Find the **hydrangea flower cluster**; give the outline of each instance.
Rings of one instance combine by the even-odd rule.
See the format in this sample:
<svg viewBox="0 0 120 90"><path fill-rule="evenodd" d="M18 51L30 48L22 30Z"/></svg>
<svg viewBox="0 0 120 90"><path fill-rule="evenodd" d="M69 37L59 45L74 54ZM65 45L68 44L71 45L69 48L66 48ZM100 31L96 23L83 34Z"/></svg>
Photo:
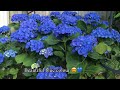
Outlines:
<svg viewBox="0 0 120 90"><path fill-rule="evenodd" d="M31 41L27 42L25 48L28 48L26 49L30 48L32 50L30 51L35 51L36 53L40 52L41 49L44 48L44 45L42 41L38 40L29 40Z"/></svg>
<svg viewBox="0 0 120 90"><path fill-rule="evenodd" d="M84 55L82 56L87 57L88 53L92 51L94 46L98 45L97 44L97 39L93 36L88 35L84 36L80 36L77 38L73 39L71 45L73 48L73 52L76 52L77 51L79 55Z"/></svg>
<svg viewBox="0 0 120 90"><path fill-rule="evenodd" d="M0 53L0 64L4 61L4 57L2 53Z"/></svg>
<svg viewBox="0 0 120 90"><path fill-rule="evenodd" d="M7 57L15 57L17 52L11 49L6 51L5 50L4 55Z"/></svg>
<svg viewBox="0 0 120 90"><path fill-rule="evenodd" d="M0 28L0 34L2 34L7 32L11 29L7 26L3 26L1 27Z"/></svg>
<svg viewBox="0 0 120 90"><path fill-rule="evenodd" d="M67 73L66 72L62 72L63 68L60 66L61 67L49 66L48 68L44 68L44 72L39 72L36 77L38 79L66 79L67 77ZM47 70L51 70L55 72L53 72L47 71Z"/></svg>
<svg viewBox="0 0 120 90"><path fill-rule="evenodd" d="M51 47L49 47L45 49L41 49L39 53L40 55L44 55L46 59L47 57L48 59L48 57L53 55L53 48Z"/></svg>
<svg viewBox="0 0 120 90"><path fill-rule="evenodd" d="M60 12L51 12L50 15L51 18L52 16L56 18L59 18L61 14Z"/></svg>
<svg viewBox="0 0 120 90"><path fill-rule="evenodd" d="M54 29L53 33L54 33L56 37L60 35L72 35L78 33L82 34L82 31L80 30L81 29L75 26L69 26L65 24L60 24Z"/></svg>
<svg viewBox="0 0 120 90"><path fill-rule="evenodd" d="M36 21L40 21L41 20L41 16L38 14L33 14L29 16L29 18L35 20Z"/></svg>
<svg viewBox="0 0 120 90"><path fill-rule="evenodd" d="M42 17L41 21L41 25L38 27L38 31L43 34L48 34L52 32L52 30L56 28L56 26L54 22L49 18L51 17ZM43 19L43 20L42 21L42 19Z"/></svg>
<svg viewBox="0 0 120 90"><path fill-rule="evenodd" d="M37 37L37 34L31 31L31 29L27 28L20 28L20 29L11 34L11 40L13 41L24 42L25 43L33 38Z"/></svg>
<svg viewBox="0 0 120 90"><path fill-rule="evenodd" d="M102 38L109 38L113 39L118 42L120 42L120 33L117 31L113 29L112 30L106 29L104 29L100 27L96 28L96 29L92 31L91 35L92 35L99 38L99 37Z"/></svg>
<svg viewBox="0 0 120 90"><path fill-rule="evenodd" d="M91 35L95 36L95 37L108 38L112 38L112 35L110 31L102 28L100 27L96 28L96 29L92 31Z"/></svg>
<svg viewBox="0 0 120 90"><path fill-rule="evenodd" d="M97 13L93 12L92 12L90 13L89 13L84 16L84 20L86 24L90 24L94 26L96 26L98 22L99 24L100 22L100 18L101 18Z"/></svg>
<svg viewBox="0 0 120 90"><path fill-rule="evenodd" d="M7 37L3 37L5 38L0 38L0 43L4 44L8 42L9 42L10 39Z"/></svg>
<svg viewBox="0 0 120 90"><path fill-rule="evenodd" d="M28 28L32 30L36 30L38 27L38 25L36 21L32 19L28 19L30 20L23 21L20 25L20 28Z"/></svg>
<svg viewBox="0 0 120 90"><path fill-rule="evenodd" d="M43 41L48 38L48 36L44 36L40 38L40 41Z"/></svg>
<svg viewBox="0 0 120 90"><path fill-rule="evenodd" d="M11 19L12 22L19 22L24 21L29 19L29 16L26 14L14 14Z"/></svg>

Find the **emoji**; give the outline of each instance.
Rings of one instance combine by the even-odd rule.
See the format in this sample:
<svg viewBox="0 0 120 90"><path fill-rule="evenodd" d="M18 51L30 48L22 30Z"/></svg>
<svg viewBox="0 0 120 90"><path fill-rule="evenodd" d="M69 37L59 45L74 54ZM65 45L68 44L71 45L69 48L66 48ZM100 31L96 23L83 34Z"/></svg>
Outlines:
<svg viewBox="0 0 120 90"><path fill-rule="evenodd" d="M77 70L77 72L81 73L80 72L82 71L82 67L78 67Z"/></svg>
<svg viewBox="0 0 120 90"><path fill-rule="evenodd" d="M74 67L70 70L74 73L77 71L75 67Z"/></svg>

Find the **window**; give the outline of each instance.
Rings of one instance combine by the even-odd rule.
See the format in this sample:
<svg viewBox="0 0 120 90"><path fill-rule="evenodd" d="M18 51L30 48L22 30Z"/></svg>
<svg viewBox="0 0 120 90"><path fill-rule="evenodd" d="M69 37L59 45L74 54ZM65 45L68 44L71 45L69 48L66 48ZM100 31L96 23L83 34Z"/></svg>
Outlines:
<svg viewBox="0 0 120 90"><path fill-rule="evenodd" d="M9 11L0 11L0 27L5 26L3 25L8 25L9 23Z"/></svg>

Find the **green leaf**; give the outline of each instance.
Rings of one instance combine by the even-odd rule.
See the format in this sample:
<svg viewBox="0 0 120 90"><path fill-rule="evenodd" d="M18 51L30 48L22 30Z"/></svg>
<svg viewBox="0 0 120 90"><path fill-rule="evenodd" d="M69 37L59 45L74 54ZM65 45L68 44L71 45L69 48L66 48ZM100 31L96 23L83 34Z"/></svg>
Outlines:
<svg viewBox="0 0 120 90"><path fill-rule="evenodd" d="M108 45L110 45L114 44L114 41L111 39L104 39L104 43Z"/></svg>
<svg viewBox="0 0 120 90"><path fill-rule="evenodd" d="M24 72L23 75L27 77L34 75L30 72Z"/></svg>
<svg viewBox="0 0 120 90"><path fill-rule="evenodd" d="M55 45L50 47L54 48L53 49L57 50L61 50L61 51L65 49L61 46L59 45Z"/></svg>
<svg viewBox="0 0 120 90"><path fill-rule="evenodd" d="M27 56L29 57L26 57L23 61L23 65L26 66L31 66L34 62L35 64L35 60L31 57Z"/></svg>
<svg viewBox="0 0 120 90"><path fill-rule="evenodd" d="M62 22L58 19L53 19L53 22L58 25L59 24Z"/></svg>
<svg viewBox="0 0 120 90"><path fill-rule="evenodd" d="M18 69L11 68L9 74L16 75L18 73Z"/></svg>
<svg viewBox="0 0 120 90"><path fill-rule="evenodd" d="M98 65L90 65L89 68L88 66L86 70L87 74L93 75L98 74L102 72L105 72L105 70L102 66Z"/></svg>
<svg viewBox="0 0 120 90"><path fill-rule="evenodd" d="M27 54L19 54L21 55L17 55L15 58L16 63L17 61L17 64L22 63L27 56Z"/></svg>
<svg viewBox="0 0 120 90"><path fill-rule="evenodd" d="M93 29L91 25L87 25L87 29L86 33L88 34L92 32Z"/></svg>
<svg viewBox="0 0 120 90"><path fill-rule="evenodd" d="M61 58L64 58L64 53L61 51L54 51L54 55L55 55Z"/></svg>
<svg viewBox="0 0 120 90"><path fill-rule="evenodd" d="M99 27L101 27L105 29L109 27L104 24L100 24Z"/></svg>
<svg viewBox="0 0 120 90"><path fill-rule="evenodd" d="M95 48L96 52L100 54L104 54L106 52L107 48L106 44L102 42L98 44Z"/></svg>
<svg viewBox="0 0 120 90"><path fill-rule="evenodd" d="M71 70L73 67L78 68L80 63L79 59L79 55L72 54L69 52L67 52L66 58L67 66L67 70L69 70L71 71L67 74L77 74L79 72L73 73Z"/></svg>
<svg viewBox="0 0 120 90"><path fill-rule="evenodd" d="M115 16L113 17L116 18L120 17L120 13L119 13Z"/></svg>
<svg viewBox="0 0 120 90"><path fill-rule="evenodd" d="M79 20L77 23L77 28L78 26L81 30L86 31L87 29L87 27L84 21Z"/></svg>
<svg viewBox="0 0 120 90"><path fill-rule="evenodd" d="M89 52L88 56L93 59L97 60L106 58L104 57L97 53L97 52L94 51L90 53Z"/></svg>
<svg viewBox="0 0 120 90"><path fill-rule="evenodd" d="M106 78L102 75L98 75L100 76L96 76L95 79L104 79Z"/></svg>
<svg viewBox="0 0 120 90"><path fill-rule="evenodd" d="M49 35L47 39L44 40L46 41L48 45L54 45L60 42L59 41L59 40L51 34L52 35Z"/></svg>
<svg viewBox="0 0 120 90"><path fill-rule="evenodd" d="M107 45L107 51L109 51L109 52L113 49L111 47Z"/></svg>
<svg viewBox="0 0 120 90"><path fill-rule="evenodd" d="M13 76L13 79L16 79L17 78L17 74Z"/></svg>

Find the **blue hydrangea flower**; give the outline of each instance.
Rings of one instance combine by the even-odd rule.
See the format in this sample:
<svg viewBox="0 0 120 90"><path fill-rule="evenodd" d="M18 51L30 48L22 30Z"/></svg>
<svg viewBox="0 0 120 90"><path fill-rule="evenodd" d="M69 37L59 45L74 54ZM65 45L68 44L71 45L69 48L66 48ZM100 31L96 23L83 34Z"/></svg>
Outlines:
<svg viewBox="0 0 120 90"><path fill-rule="evenodd" d="M61 14L65 14L71 16L76 16L77 14L77 12L69 11L65 11Z"/></svg>
<svg viewBox="0 0 120 90"><path fill-rule="evenodd" d="M75 16L73 16L65 14L60 14L62 15L58 18L63 22L61 23L72 25L76 25L78 20Z"/></svg>
<svg viewBox="0 0 120 90"><path fill-rule="evenodd" d="M25 43L30 40L38 36L37 35L37 34L33 32L32 31L31 29L27 28L20 28L20 29L16 31L11 34L11 40L13 41L24 42Z"/></svg>
<svg viewBox="0 0 120 90"><path fill-rule="evenodd" d="M56 28L56 26L54 22L49 18L51 17L47 17L45 18L44 16L44 21L42 21L40 26L38 27L38 31L43 34L47 34L51 33L54 28Z"/></svg>
<svg viewBox="0 0 120 90"><path fill-rule="evenodd" d="M100 27L96 28L96 29L92 31L91 35L96 36L94 37L107 38L112 38L113 37L110 31L102 28Z"/></svg>
<svg viewBox="0 0 120 90"><path fill-rule="evenodd" d="M51 47L46 48L48 49L41 49L39 53L40 55L44 55L47 59L48 57L53 55L53 48Z"/></svg>
<svg viewBox="0 0 120 90"><path fill-rule="evenodd" d="M120 42L120 33L114 29L111 30L107 29L108 32L109 30L111 34L113 39L118 42Z"/></svg>
<svg viewBox="0 0 120 90"><path fill-rule="evenodd" d="M97 13L93 12L92 12L90 13L89 13L84 16L84 20L86 24L90 24L94 26L97 26L100 22L100 18L101 18Z"/></svg>
<svg viewBox="0 0 120 90"><path fill-rule="evenodd" d="M36 21L40 21L41 17L39 14L33 14L29 16L29 18L35 20Z"/></svg>
<svg viewBox="0 0 120 90"><path fill-rule="evenodd" d="M2 53L0 53L0 64L4 61L4 57Z"/></svg>
<svg viewBox="0 0 120 90"><path fill-rule="evenodd" d="M61 14L59 13L61 12L51 12L50 15L51 16L58 18L59 18Z"/></svg>
<svg viewBox="0 0 120 90"><path fill-rule="evenodd" d="M0 38L0 43L4 44L8 42L9 42L10 39L7 37L3 37L5 38Z"/></svg>
<svg viewBox="0 0 120 90"><path fill-rule="evenodd" d="M44 40L47 39L48 36L44 36L39 39L42 41Z"/></svg>
<svg viewBox="0 0 120 90"><path fill-rule="evenodd" d="M2 34L7 32L11 29L7 26L3 26L1 27L0 28L0 34Z"/></svg>
<svg viewBox="0 0 120 90"><path fill-rule="evenodd" d="M44 68L44 72L39 72L36 77L38 79L66 79L67 77L67 73L66 72L62 72L63 68L60 66L61 67L49 66L48 68ZM53 71L55 72L50 72L46 70L48 69Z"/></svg>
<svg viewBox="0 0 120 90"><path fill-rule="evenodd" d="M28 19L30 20L23 21L20 25L20 28L28 28L34 30L36 30L38 27L38 25L36 21L32 19Z"/></svg>
<svg viewBox="0 0 120 90"><path fill-rule="evenodd" d="M27 42L25 48L28 48L26 49L30 48L32 50L30 51L35 51L36 53L40 52L40 50L44 48L44 45L42 41L36 40L29 40L31 41Z"/></svg>
<svg viewBox="0 0 120 90"><path fill-rule="evenodd" d="M97 44L97 39L93 36L87 35L85 36L80 36L77 38L73 39L71 45L73 48L73 52L76 52L77 51L79 55L84 55L82 56L87 57L88 53L91 52L92 52L94 46L95 47Z"/></svg>
<svg viewBox="0 0 120 90"><path fill-rule="evenodd" d="M82 31L80 30L81 29L75 26L69 26L65 24L59 24L54 30L53 32L57 38L59 35L69 35L67 36L72 35L78 33L82 34Z"/></svg>
<svg viewBox="0 0 120 90"><path fill-rule="evenodd" d="M101 24L103 24L107 26L109 26L109 22L107 21L102 21Z"/></svg>
<svg viewBox="0 0 120 90"><path fill-rule="evenodd" d="M17 20L17 22L24 21L29 19L29 16L26 14L14 14L11 19L12 22L16 22Z"/></svg>
<svg viewBox="0 0 120 90"><path fill-rule="evenodd" d="M17 52L11 49L6 51L5 50L4 55L7 57L15 57Z"/></svg>

